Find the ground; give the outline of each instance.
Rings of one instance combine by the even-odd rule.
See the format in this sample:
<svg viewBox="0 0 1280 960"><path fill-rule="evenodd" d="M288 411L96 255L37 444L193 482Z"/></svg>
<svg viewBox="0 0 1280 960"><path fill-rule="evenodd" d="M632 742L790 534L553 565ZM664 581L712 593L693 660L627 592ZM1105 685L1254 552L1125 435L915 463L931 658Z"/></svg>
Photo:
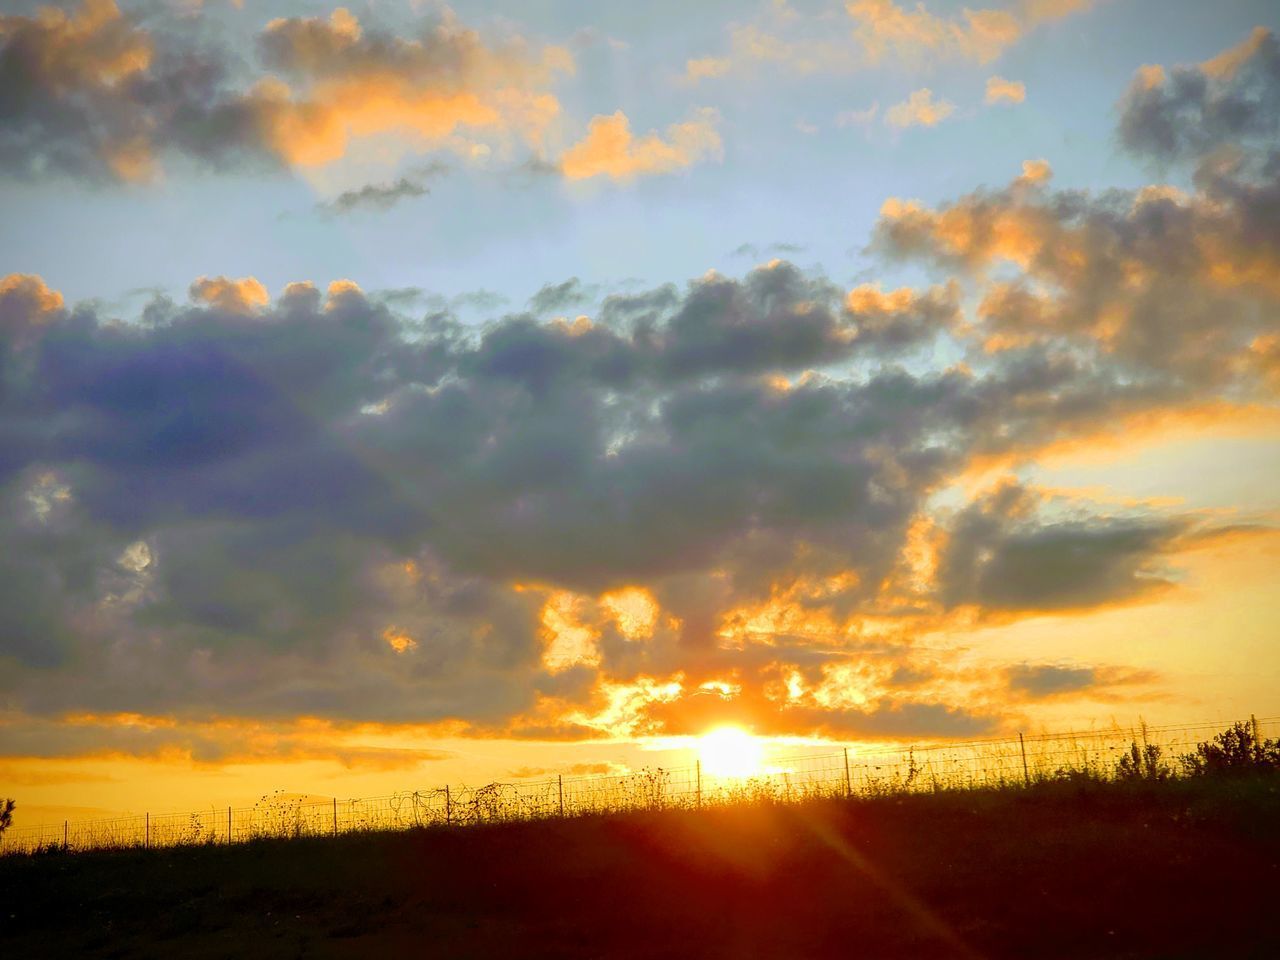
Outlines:
<svg viewBox="0 0 1280 960"><path fill-rule="evenodd" d="M1028 790L976 791L616 816L213 847L0 857L0 953L7 957L621 957L801 958L806 957L1280 957L1274 893L1280 886L1280 778L1141 784L1051 783Z"/></svg>

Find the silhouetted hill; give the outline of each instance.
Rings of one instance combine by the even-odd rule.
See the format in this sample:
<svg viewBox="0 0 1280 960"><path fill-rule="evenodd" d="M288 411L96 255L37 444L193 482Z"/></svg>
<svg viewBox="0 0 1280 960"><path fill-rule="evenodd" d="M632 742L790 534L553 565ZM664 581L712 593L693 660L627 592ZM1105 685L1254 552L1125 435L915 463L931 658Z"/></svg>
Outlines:
<svg viewBox="0 0 1280 960"><path fill-rule="evenodd" d="M0 953L10 957L579 957L1280 957L1280 927L1272 910L1280 879L1280 778L1272 776L1145 783L1057 782L1033 787L641 814L188 848L11 857L0 860L0 887L4 892Z"/></svg>

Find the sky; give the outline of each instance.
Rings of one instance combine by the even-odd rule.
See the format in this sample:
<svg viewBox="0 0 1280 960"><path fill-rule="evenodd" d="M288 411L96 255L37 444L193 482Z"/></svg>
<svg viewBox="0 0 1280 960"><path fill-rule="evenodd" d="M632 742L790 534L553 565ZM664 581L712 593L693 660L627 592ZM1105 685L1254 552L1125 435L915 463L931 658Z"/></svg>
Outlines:
<svg viewBox="0 0 1280 960"><path fill-rule="evenodd" d="M351 3L96 0L57 6L2 0L0 26L0 793L18 799L18 821L245 803L273 790L353 797L458 782L637 769L682 758L683 740L732 723L789 752L838 743L921 743L1054 730L1280 715L1280 47L1275 4L1128 0L690 3Z"/></svg>

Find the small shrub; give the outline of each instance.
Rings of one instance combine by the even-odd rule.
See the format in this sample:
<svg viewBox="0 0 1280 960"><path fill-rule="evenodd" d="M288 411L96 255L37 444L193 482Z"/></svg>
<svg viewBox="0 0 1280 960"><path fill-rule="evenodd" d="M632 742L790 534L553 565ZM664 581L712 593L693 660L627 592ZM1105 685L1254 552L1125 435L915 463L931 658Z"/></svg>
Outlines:
<svg viewBox="0 0 1280 960"><path fill-rule="evenodd" d="M1115 779L1124 782L1162 782L1170 779L1173 771L1163 759L1163 751L1159 745L1145 742L1140 746L1136 740L1131 742L1129 750L1119 758L1115 771Z"/></svg>
<svg viewBox="0 0 1280 960"><path fill-rule="evenodd" d="M13 812L16 807L16 802L12 799L0 799L0 834L3 834L6 829L11 825Z"/></svg>
<svg viewBox="0 0 1280 960"><path fill-rule="evenodd" d="M1189 776L1234 776L1280 772L1280 740L1268 740L1257 737L1252 724L1237 721L1231 727L1215 736L1212 741L1199 743L1194 752L1181 756L1181 762Z"/></svg>

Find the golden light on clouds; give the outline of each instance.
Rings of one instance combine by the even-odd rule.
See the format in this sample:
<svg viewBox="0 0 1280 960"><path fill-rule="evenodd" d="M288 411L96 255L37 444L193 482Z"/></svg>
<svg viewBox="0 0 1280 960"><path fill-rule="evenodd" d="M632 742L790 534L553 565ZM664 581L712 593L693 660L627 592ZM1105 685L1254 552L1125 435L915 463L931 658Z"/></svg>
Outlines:
<svg viewBox="0 0 1280 960"><path fill-rule="evenodd" d="M659 608L651 592L642 587L626 587L601 595L599 603L613 618L620 632L629 640L642 640L652 637L658 622Z"/></svg>
<svg viewBox="0 0 1280 960"><path fill-rule="evenodd" d="M391 649L397 654L404 654L418 646L417 642L412 636L396 627L390 626L383 631L382 638Z"/></svg>
<svg viewBox="0 0 1280 960"><path fill-rule="evenodd" d="M548 670L555 673L577 665L594 665L599 663L598 632L590 625L582 622L587 599L570 591L555 591L548 596L541 613L544 647L542 661Z"/></svg>
<svg viewBox="0 0 1280 960"><path fill-rule="evenodd" d="M911 93L907 100L889 107L885 113L885 120L889 125L901 128L916 126L932 127L950 116L955 112L955 105L944 99L935 99L931 88L921 88Z"/></svg>
<svg viewBox="0 0 1280 960"><path fill-rule="evenodd" d="M1026 98L1026 91L1025 84L1020 81L1011 81L997 75L989 78L986 84L985 101L988 105L1002 102L1011 103L1023 103Z"/></svg>
<svg viewBox="0 0 1280 960"><path fill-rule="evenodd" d="M704 160L722 157L723 145L717 129L718 117L714 111L701 110L689 120L668 126L665 138L655 131L639 137L633 135L628 117L620 110L611 115L595 117L591 120L586 137L566 150L560 161L561 170L568 179L575 180L604 176L617 181L627 181L641 175L672 173Z"/></svg>
<svg viewBox="0 0 1280 960"><path fill-rule="evenodd" d="M233 279L222 276L210 277L201 276L190 285L189 292L192 299L232 313L251 313L267 305L270 299L269 295L264 285L254 277L248 277Z"/></svg>

